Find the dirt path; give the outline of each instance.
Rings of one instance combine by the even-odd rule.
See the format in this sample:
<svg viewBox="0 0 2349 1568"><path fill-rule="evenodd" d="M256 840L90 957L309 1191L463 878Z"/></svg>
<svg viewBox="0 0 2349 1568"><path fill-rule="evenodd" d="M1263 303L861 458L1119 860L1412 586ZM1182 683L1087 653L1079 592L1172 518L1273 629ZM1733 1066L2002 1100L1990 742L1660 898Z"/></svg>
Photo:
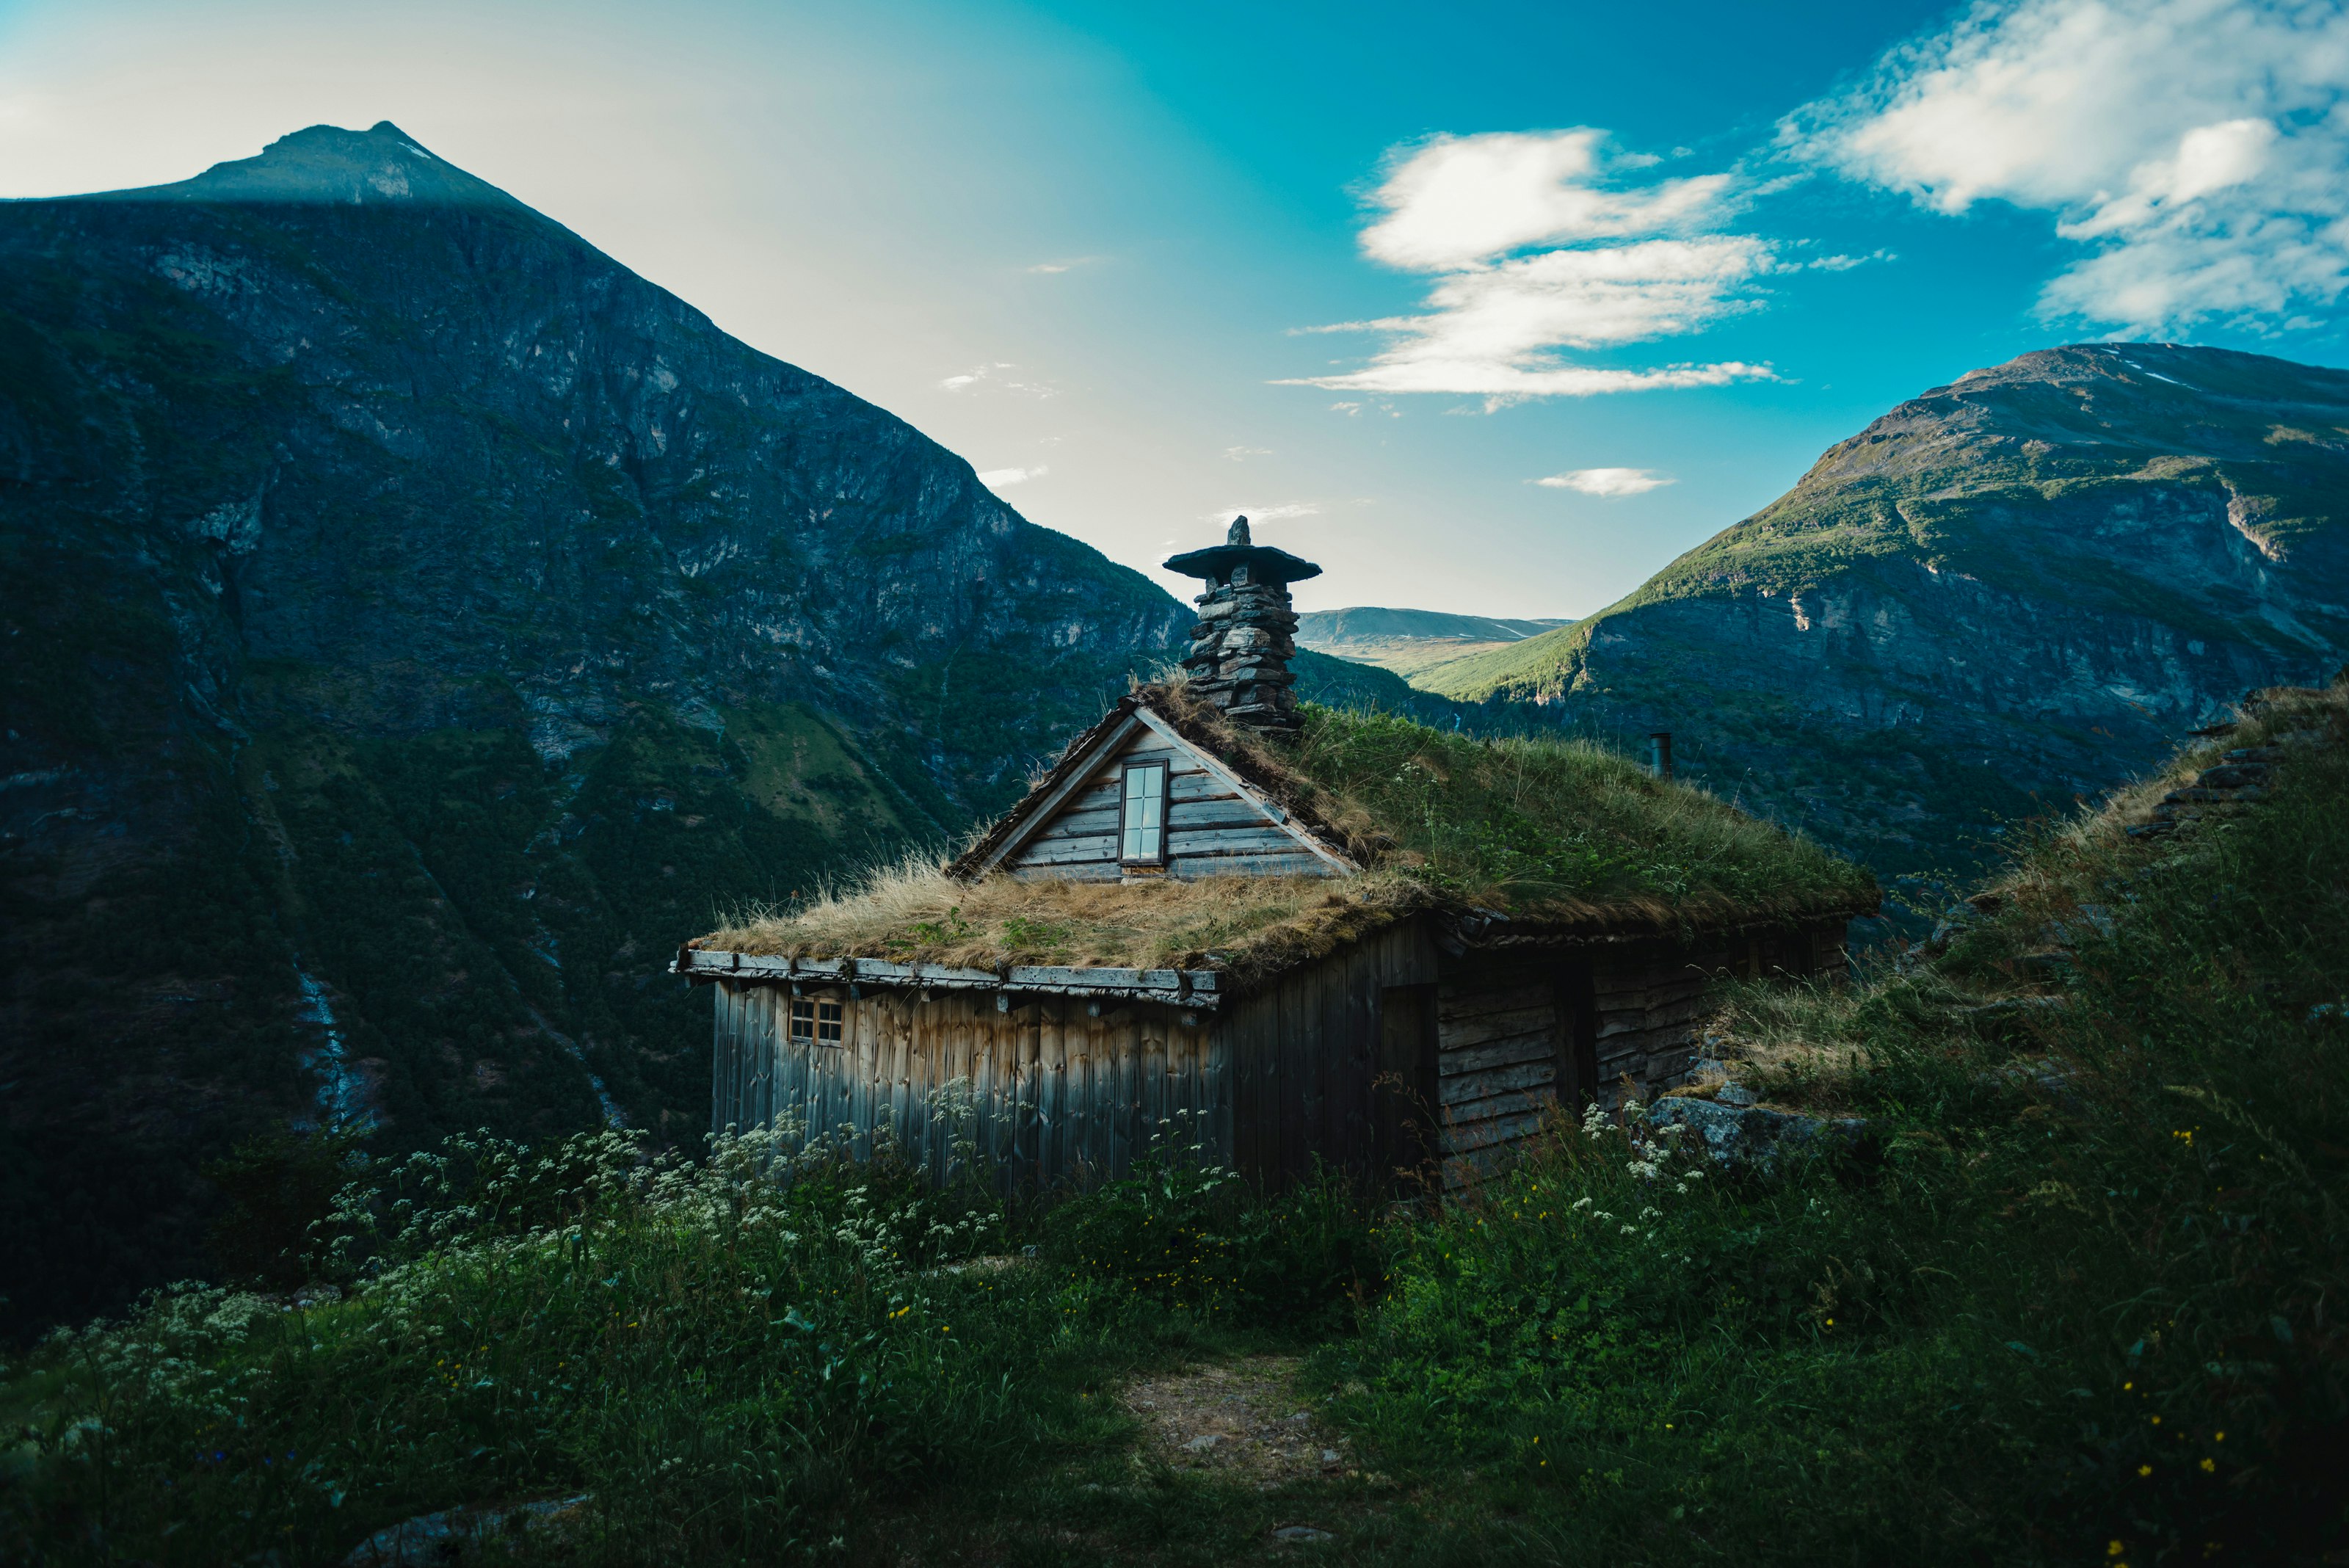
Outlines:
<svg viewBox="0 0 2349 1568"><path fill-rule="evenodd" d="M1295 1357L1253 1356L1137 1380L1124 1386L1119 1397L1125 1408L1144 1423L1146 1450L1174 1466L1223 1470L1268 1488L1289 1480L1344 1473L1352 1464L1343 1438L1328 1434L1293 1385L1299 1363Z"/></svg>

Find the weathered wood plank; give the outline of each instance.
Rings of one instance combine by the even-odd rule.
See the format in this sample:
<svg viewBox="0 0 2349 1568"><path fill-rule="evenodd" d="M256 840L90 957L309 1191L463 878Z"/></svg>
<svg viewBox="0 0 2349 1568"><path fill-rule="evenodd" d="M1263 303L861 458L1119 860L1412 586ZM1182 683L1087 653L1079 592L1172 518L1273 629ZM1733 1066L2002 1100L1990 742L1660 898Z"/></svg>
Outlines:
<svg viewBox="0 0 2349 1568"><path fill-rule="evenodd" d="M1464 1049L1438 1051L1438 1069L1440 1077L1475 1073L1491 1067L1552 1058L1555 1051L1555 1042L1547 1033L1527 1033Z"/></svg>
<svg viewBox="0 0 2349 1568"><path fill-rule="evenodd" d="M1013 865L1007 867L1012 877L1020 880L1061 880L1113 882L1121 880L1123 874L1120 864L1112 859L1101 861L1031 867Z"/></svg>
<svg viewBox="0 0 2349 1568"><path fill-rule="evenodd" d="M1113 800L1099 809L1071 810L1063 814L1036 834L1030 841L1032 846L1062 839L1117 833L1121 825L1121 813L1118 804Z"/></svg>
<svg viewBox="0 0 2349 1568"><path fill-rule="evenodd" d="M1555 1058L1546 1057L1516 1064L1490 1067L1481 1071L1445 1076L1439 1080L1439 1102L1447 1106L1461 1106L1501 1093L1540 1085L1554 1085L1556 1075Z"/></svg>
<svg viewBox="0 0 2349 1568"><path fill-rule="evenodd" d="M1211 800L1173 803L1166 816L1171 834L1185 836L1205 830L1264 827L1278 831L1278 825L1250 803L1235 797L1227 796ZM1283 832L1282 838L1293 844L1294 840Z"/></svg>
<svg viewBox="0 0 2349 1568"><path fill-rule="evenodd" d="M1538 1089L1511 1091L1466 1103L1450 1109L1454 1127L1469 1127L1496 1116L1541 1112L1555 1103L1554 1087L1546 1085Z"/></svg>
<svg viewBox="0 0 2349 1568"><path fill-rule="evenodd" d="M1455 992L1441 1010L1440 1018L1446 1022L1464 1023L1495 1013L1507 1013L1546 1009L1551 1005L1550 987L1546 981Z"/></svg>
<svg viewBox="0 0 2349 1568"><path fill-rule="evenodd" d="M1547 1035L1555 1029L1556 1009L1547 1002L1537 1007L1483 1014L1461 1023L1439 1022L1439 1039L1444 1050L1464 1049L1495 1041L1529 1034Z"/></svg>
<svg viewBox="0 0 2349 1568"><path fill-rule="evenodd" d="M1210 853L1257 854L1270 851L1296 851L1301 848L1295 837L1276 825L1179 828L1169 829L1169 855L1193 856Z"/></svg>
<svg viewBox="0 0 2349 1568"><path fill-rule="evenodd" d="M1444 1136L1444 1152L1448 1155L1466 1153L1522 1138L1538 1128L1542 1116L1537 1110L1465 1123L1453 1122L1446 1124Z"/></svg>
<svg viewBox="0 0 2349 1568"><path fill-rule="evenodd" d="M1019 867L1053 866L1083 861L1113 860L1116 856L1117 841L1114 835L1095 835L1084 837L1037 841L1020 852L1015 862Z"/></svg>
<svg viewBox="0 0 2349 1568"><path fill-rule="evenodd" d="M1203 770L1185 771L1179 769L1169 777L1170 799L1174 806L1196 804L1239 801L1244 799L1217 776Z"/></svg>
<svg viewBox="0 0 2349 1568"><path fill-rule="evenodd" d="M1239 856L1208 855L1177 857L1169 861L1169 874L1185 880L1216 876L1315 876L1330 874L1325 862L1302 852L1293 855Z"/></svg>

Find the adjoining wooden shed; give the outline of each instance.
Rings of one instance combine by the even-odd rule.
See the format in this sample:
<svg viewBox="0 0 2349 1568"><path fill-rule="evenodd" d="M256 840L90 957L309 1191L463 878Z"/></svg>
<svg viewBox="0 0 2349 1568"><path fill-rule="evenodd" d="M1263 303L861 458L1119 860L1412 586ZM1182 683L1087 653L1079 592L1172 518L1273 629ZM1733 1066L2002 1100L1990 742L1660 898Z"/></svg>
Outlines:
<svg viewBox="0 0 2349 1568"><path fill-rule="evenodd" d="M1371 1185L1439 1172L1447 1188L1472 1182L1556 1106L1665 1088L1688 1073L1703 986L1718 973L1813 975L1840 969L1847 920L1877 907L1874 879L1816 846L1606 752L1566 742L1483 742L1391 717L1297 708L1288 696L1289 583L1319 568L1247 541L1243 521L1227 545L1168 563L1209 579L1185 679L1133 692L1078 738L1025 800L947 867L880 877L861 894L688 943L676 971L716 984L714 1127L791 1123L866 1140L884 1127L941 1171L949 1157L941 1095L968 1095L969 1135L1008 1180L1050 1187L1117 1178L1163 1139L1273 1185L1328 1166Z"/></svg>

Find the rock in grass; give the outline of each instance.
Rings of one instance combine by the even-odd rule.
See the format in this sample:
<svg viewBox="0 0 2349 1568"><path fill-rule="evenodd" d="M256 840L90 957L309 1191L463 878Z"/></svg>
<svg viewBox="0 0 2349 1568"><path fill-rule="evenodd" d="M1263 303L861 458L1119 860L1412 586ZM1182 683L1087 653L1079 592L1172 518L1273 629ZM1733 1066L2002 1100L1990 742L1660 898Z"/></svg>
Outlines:
<svg viewBox="0 0 2349 1568"><path fill-rule="evenodd" d="M1292 1542L1320 1542L1335 1540L1333 1533L1314 1527L1300 1525L1293 1525L1278 1529L1272 1532L1277 1540Z"/></svg>
<svg viewBox="0 0 2349 1568"><path fill-rule="evenodd" d="M1861 1118L1818 1118L1762 1106L1740 1106L1671 1095L1657 1101L1649 1114L1657 1125L1685 1125L1697 1133L1708 1153L1721 1162L1751 1161L1767 1166L1789 1149L1814 1143L1823 1136L1847 1142L1856 1140L1868 1125Z"/></svg>
<svg viewBox="0 0 2349 1568"><path fill-rule="evenodd" d="M387 1528L359 1544L344 1559L345 1568L429 1568L459 1563L471 1554L470 1549L493 1539L514 1535L530 1527L552 1525L589 1501L588 1493L564 1499L548 1500L501 1508L458 1508L416 1517Z"/></svg>

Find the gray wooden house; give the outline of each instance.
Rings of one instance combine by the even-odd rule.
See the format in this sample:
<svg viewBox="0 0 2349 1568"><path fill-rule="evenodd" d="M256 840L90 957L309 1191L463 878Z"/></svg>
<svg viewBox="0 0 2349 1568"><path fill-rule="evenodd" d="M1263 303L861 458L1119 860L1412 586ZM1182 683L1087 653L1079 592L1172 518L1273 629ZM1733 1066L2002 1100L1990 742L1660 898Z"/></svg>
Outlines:
<svg viewBox="0 0 2349 1568"><path fill-rule="evenodd" d="M1168 562L1207 581L1183 686L1134 691L1078 738L1025 799L951 865L954 919L1007 932L994 951L924 957L939 920L861 944L782 922L688 943L676 971L716 987L713 1127L760 1127L781 1118L867 1138L882 1126L942 1168L948 1133L934 1113L938 1090L967 1085L979 1148L1009 1180L1047 1186L1117 1177L1169 1134L1265 1184L1292 1181L1324 1165L1371 1184L1438 1177L1447 1188L1471 1182L1557 1107L1678 1084L1689 1071L1704 986L1721 972L1814 974L1840 968L1847 919L1875 908L1873 880L1756 823L1739 829L1816 874L1802 892L1670 901L1536 900L1511 910L1475 901L1383 863L1409 856L1375 818L1343 821L1292 765L1299 722L1287 667L1294 623L1287 585L1319 568L1247 539L1244 519L1227 544ZM1106 905L1104 929L1139 929L1162 917L1224 922L1237 938L1163 965L1035 961L1020 937ZM1427 745L1475 759L1474 742L1417 731ZM1385 719L1380 738L1413 742L1412 727ZM1682 788L1640 778L1640 791Z"/></svg>

